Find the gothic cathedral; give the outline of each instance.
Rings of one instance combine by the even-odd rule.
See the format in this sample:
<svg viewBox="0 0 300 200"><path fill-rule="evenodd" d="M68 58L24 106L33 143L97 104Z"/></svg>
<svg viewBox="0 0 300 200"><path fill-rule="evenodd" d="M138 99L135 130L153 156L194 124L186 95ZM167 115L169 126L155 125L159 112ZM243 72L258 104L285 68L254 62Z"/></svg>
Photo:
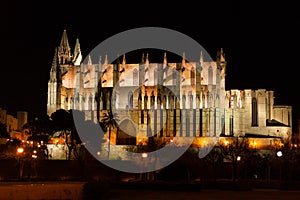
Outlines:
<svg viewBox="0 0 300 200"><path fill-rule="evenodd" d="M166 52L162 57L162 63L150 63L148 54L142 57L141 63L126 63L125 55L122 55L121 61L113 64L108 62L107 56L99 54L99 61L96 65L88 55L87 63L83 63L83 61L78 38L73 52L71 52L66 31L64 29L60 44L55 50L48 86L47 114L49 115L59 109L73 110L79 110L85 113L85 119L95 122L100 121L104 114L111 110L118 113L119 117L118 127L113 131L111 141L118 145L129 144L135 145L141 142L147 142L148 137L170 138L181 138L192 137L197 138L199 143L203 142L205 138L228 136L247 136L255 140L259 138L270 138L261 142L261 146L268 144L272 138L289 139L292 131L291 106L274 105L274 92L262 89L256 90L231 90L225 91L225 75L227 62L223 50L217 51L216 61L207 61L199 51L199 60L195 62L186 61L184 52L180 63L168 62Z"/></svg>

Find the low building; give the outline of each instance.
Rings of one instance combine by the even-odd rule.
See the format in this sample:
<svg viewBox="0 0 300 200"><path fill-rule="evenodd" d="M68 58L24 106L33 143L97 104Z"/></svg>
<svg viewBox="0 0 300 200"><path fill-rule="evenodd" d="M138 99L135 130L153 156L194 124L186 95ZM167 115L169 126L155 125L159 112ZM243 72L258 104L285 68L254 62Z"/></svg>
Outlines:
<svg viewBox="0 0 300 200"><path fill-rule="evenodd" d="M10 135L11 139L15 138L21 140L25 140L27 139L27 135L25 134L25 130L23 130L23 125L25 125L27 123L28 113L27 111L17 111L17 115L16 117L11 114L8 114L7 110L0 108L0 123L6 125L7 131Z"/></svg>

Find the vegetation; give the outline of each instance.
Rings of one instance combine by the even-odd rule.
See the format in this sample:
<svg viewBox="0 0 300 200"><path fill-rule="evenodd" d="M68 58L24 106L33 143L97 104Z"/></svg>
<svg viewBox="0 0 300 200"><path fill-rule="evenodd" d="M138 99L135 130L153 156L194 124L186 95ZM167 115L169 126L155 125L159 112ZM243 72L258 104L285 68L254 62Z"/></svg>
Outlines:
<svg viewBox="0 0 300 200"><path fill-rule="evenodd" d="M0 123L0 140L1 138L5 139L9 139L10 138L10 134L7 132L7 128L5 124Z"/></svg>
<svg viewBox="0 0 300 200"><path fill-rule="evenodd" d="M299 146L292 146L288 143L284 144L279 141L278 144L274 141L274 148L264 151L259 151L253 148L249 148L249 143L247 138L241 137L225 137L223 141L217 145L203 158L199 158L197 154L197 149L191 148L177 160L165 168L158 171L143 174L144 179L149 181L148 177L155 177L167 180L183 180L189 182L196 179L202 179L207 178L215 182L219 179L232 179L232 181L257 179L264 180L269 183L273 180L287 181L300 180L300 151ZM10 138L7 128L4 124L0 124L0 137L4 142L0 143L0 159L4 160L12 159L20 164L20 157L23 162L25 167L29 168L33 167L33 162L43 160L47 160L49 157L48 149L44 144L56 141L52 138L61 138L66 146L67 160L75 160L79 161L81 167L80 173L83 173L84 163L86 156L90 156L85 148L85 143L78 133L74 123L73 114L74 110L56 110L51 116L40 116L26 123L23 128L29 141L21 141L15 138ZM145 152L151 152L160 149L166 145L166 141L156 137L149 137L147 144L140 143L132 148L128 147L128 151L140 153ZM108 134L109 142L111 139L112 130L118 128L119 116L110 110L104 114L99 124L104 131ZM85 130L90 131L97 130L94 123L90 121L85 121L83 117L80 125L86 127ZM21 145L25 151L20 155L16 151ZM103 143L104 135L100 135L99 139ZM110 151L110 141L108 144L108 160ZM283 154L280 156L276 155L279 150ZM33 174L27 173L28 178ZM81 112L77 114L84 115ZM27 142L32 141L32 143Z"/></svg>
<svg viewBox="0 0 300 200"><path fill-rule="evenodd" d="M118 114L116 113L114 113L110 110L106 112L103 117L101 121L102 126L106 128L104 129L108 129L108 159L109 161L110 151L111 133L112 129L117 127L118 126L119 118Z"/></svg>

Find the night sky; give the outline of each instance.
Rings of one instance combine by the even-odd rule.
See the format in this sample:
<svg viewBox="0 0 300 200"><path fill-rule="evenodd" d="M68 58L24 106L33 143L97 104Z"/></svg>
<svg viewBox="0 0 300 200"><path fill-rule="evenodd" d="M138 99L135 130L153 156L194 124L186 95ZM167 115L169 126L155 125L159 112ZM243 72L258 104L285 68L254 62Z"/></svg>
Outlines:
<svg viewBox="0 0 300 200"><path fill-rule="evenodd" d="M95 47L104 40L120 32L134 28L150 26L167 28L179 31L194 39L206 49L214 59L218 50L223 47L228 63L226 81L226 90L233 89L266 89L275 91L275 104L293 106L293 119L299 118L300 114L299 72L300 48L300 15L296 5L288 4L288 1L278 3L273 1L271 5L267 5L248 1L239 2L233 1L198 1L185 1L164 5L162 1L142 1L137 5L131 5L124 2L120 3L115 1L19 1L2 1L0 16L1 20L0 39L1 48L0 107L13 114L18 110L26 110L33 116L46 113L47 85L55 47L59 45L63 29L67 30L69 42L73 52L76 38L79 38L82 52L84 57Z"/></svg>

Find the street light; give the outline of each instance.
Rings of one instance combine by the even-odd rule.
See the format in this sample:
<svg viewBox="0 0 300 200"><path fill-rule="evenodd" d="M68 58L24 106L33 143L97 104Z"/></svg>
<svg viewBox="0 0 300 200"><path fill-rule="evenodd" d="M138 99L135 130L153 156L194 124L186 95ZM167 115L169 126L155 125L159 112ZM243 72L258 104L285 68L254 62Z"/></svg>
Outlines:
<svg viewBox="0 0 300 200"><path fill-rule="evenodd" d="M148 156L148 154L146 153L142 153L142 157L145 158L149 157Z"/></svg>
<svg viewBox="0 0 300 200"><path fill-rule="evenodd" d="M279 180L281 183L282 175L282 166L281 159L279 159L280 164L279 166L280 170L279 168L280 171L279 172ZM279 150L276 154L278 158L282 157L283 155L282 151Z"/></svg>
<svg viewBox="0 0 300 200"><path fill-rule="evenodd" d="M278 157L281 157L283 155L282 151L278 151L277 154Z"/></svg>
<svg viewBox="0 0 300 200"><path fill-rule="evenodd" d="M22 154L24 152L24 148L20 147L18 149L17 147L17 152L18 154Z"/></svg>
<svg viewBox="0 0 300 200"><path fill-rule="evenodd" d="M23 167L21 165L21 156L24 152L24 148L22 147L18 147L17 150L18 159L19 171L19 179L21 179L23 175Z"/></svg>

